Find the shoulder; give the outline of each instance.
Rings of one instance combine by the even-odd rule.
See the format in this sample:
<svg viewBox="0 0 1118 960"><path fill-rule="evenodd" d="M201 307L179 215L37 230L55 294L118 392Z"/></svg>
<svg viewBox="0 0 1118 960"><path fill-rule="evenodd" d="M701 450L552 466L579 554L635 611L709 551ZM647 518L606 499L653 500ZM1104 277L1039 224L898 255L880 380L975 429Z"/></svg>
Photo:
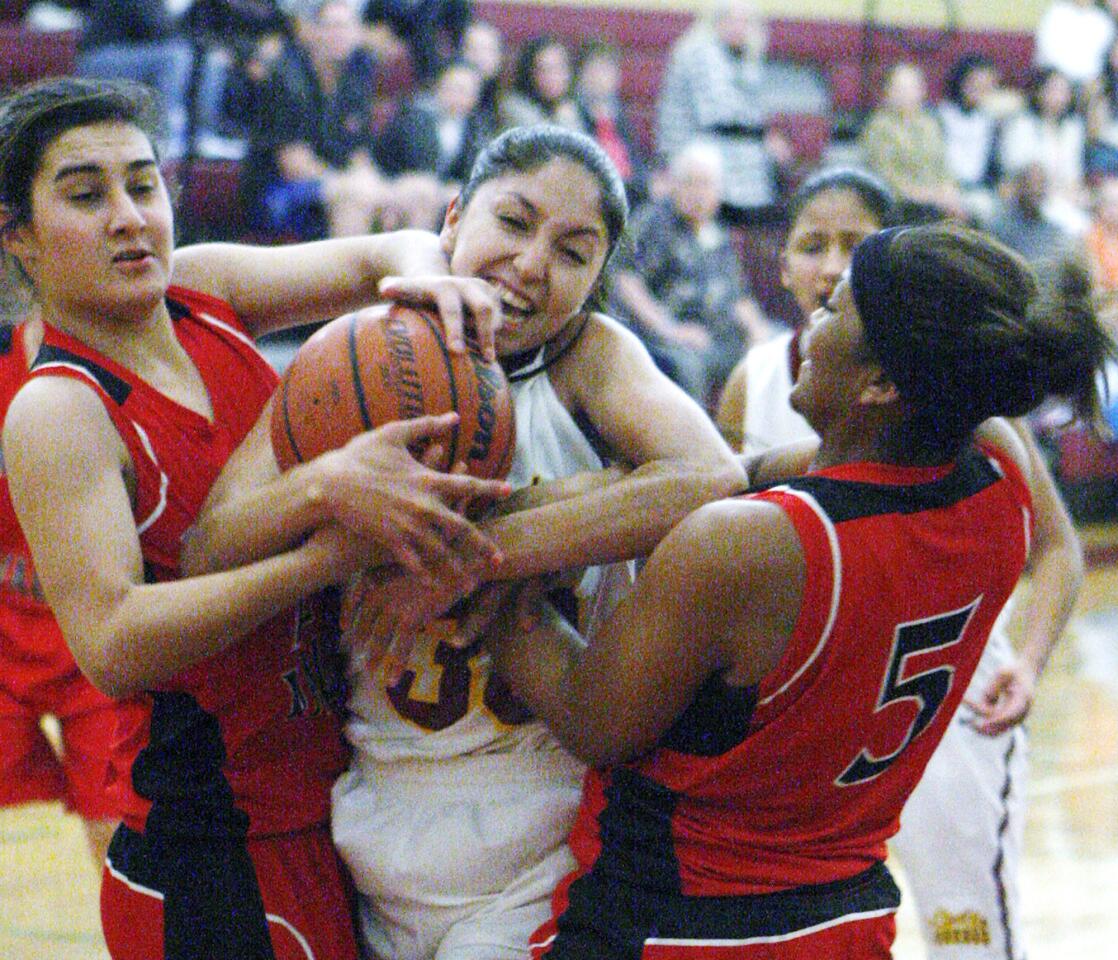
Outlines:
<svg viewBox="0 0 1118 960"><path fill-rule="evenodd" d="M667 567L679 571L678 576L692 585L685 589L709 596L711 602L722 602L730 595L736 603L757 605L772 585L780 583L798 583L806 566L798 530L787 512L775 503L748 497L731 497L706 504L687 516L661 542L654 554Z"/></svg>
<svg viewBox="0 0 1118 960"><path fill-rule="evenodd" d="M1032 466L1028 448L1019 432L1019 428L1010 421L999 417L990 419L981 424L975 434L975 439L979 446L999 459L1003 459L1014 465L1028 484L1032 482Z"/></svg>
<svg viewBox="0 0 1118 960"><path fill-rule="evenodd" d="M10 461L14 446L45 460L77 455L116 433L109 414L93 382L68 376L41 376L30 378L18 391L12 401L4 421L3 438L6 460Z"/></svg>

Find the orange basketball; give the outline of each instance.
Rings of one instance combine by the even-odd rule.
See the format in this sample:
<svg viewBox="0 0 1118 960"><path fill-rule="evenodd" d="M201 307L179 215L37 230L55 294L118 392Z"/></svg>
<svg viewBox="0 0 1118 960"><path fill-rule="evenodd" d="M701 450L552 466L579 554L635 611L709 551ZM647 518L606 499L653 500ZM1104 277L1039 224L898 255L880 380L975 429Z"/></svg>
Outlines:
<svg viewBox="0 0 1118 960"><path fill-rule="evenodd" d="M470 475L502 479L510 468L515 442L515 426L511 392L500 365L485 360L471 342L466 353L453 354L447 348L439 321L429 309L394 304L379 305L337 318L316 331L300 348L279 384L273 405L271 431L273 450L282 470L343 445L358 434L391 421L456 411L460 421L443 443L447 450L439 468L445 470L463 460Z"/></svg>

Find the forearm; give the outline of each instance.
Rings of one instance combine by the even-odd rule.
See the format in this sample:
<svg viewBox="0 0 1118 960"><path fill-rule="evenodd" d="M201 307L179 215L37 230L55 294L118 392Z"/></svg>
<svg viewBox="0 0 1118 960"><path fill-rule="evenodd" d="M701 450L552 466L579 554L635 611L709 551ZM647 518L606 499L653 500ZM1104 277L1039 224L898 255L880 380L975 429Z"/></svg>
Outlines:
<svg viewBox="0 0 1118 960"><path fill-rule="evenodd" d="M220 573L164 583L132 585L124 592L96 632L85 621L75 627L84 634L79 644L71 644L85 674L106 694L119 699L160 685L184 669L218 653L271 616L333 582L332 565L327 555L313 544L247 566Z"/></svg>
<svg viewBox="0 0 1118 960"><path fill-rule="evenodd" d="M1062 635L1073 610L1084 576L1082 551L1077 544L1061 544L1035 559L1029 577L1029 596L1022 612L1022 637L1019 647L1019 655L1023 662L1029 665L1037 678L1042 673L1055 646Z"/></svg>
<svg viewBox="0 0 1118 960"><path fill-rule="evenodd" d="M586 748L568 698L569 677L586 647L582 637L549 605L544 605L541 622L525 630L516 621L516 613L508 610L499 625L500 635L491 634L484 640L493 658L493 666L509 684L517 698L527 705L535 717L544 722L560 742L577 757L590 763L596 758Z"/></svg>
<svg viewBox="0 0 1118 960"><path fill-rule="evenodd" d="M495 575L501 579L519 579L590 565L610 563L648 555L673 526L704 503L744 491L744 476L735 469L657 461L635 469L617 481L570 498L488 521L482 529L499 544L505 560Z"/></svg>

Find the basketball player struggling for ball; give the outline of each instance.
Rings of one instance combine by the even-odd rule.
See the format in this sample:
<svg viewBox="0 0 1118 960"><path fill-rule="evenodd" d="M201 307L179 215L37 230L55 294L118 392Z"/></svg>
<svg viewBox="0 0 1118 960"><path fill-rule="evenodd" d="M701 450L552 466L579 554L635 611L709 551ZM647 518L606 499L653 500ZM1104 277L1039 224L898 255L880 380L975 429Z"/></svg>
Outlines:
<svg viewBox="0 0 1118 960"><path fill-rule="evenodd" d="M294 605L379 556L442 578L474 576L497 558L494 545L443 500L503 494L502 484L434 472L407 455L408 444L439 438L452 426L454 415L386 426L300 468L316 491L300 508L321 522L318 534L263 562L205 577L179 578L181 540L228 456L255 424L266 433L275 375L256 350L251 337L285 325L323 319L378 297L378 282L391 274L445 274L445 257L427 233L364 237L285 248L208 245L172 251L172 210L152 143L157 106L145 89L129 84L59 79L18 91L0 105L0 231L4 251L30 279L44 325L43 342L27 381L10 405L2 440L12 497L47 598L80 667L104 693L138 703L139 718L118 732L110 787L125 816L110 848L102 888L102 923L112 957L356 958L349 899L327 829L329 788L346 761L337 721L308 696L303 666L315 653L314 619L307 610L300 631ZM499 314L499 300L478 280L423 276L394 288L432 296L460 324L466 306L486 329Z"/></svg>
<svg viewBox="0 0 1118 960"><path fill-rule="evenodd" d="M127 709L96 690L80 672L45 601L25 538L15 517L0 460L0 757L0 807L58 800L81 817L94 862L100 868L119 815L106 793L106 775L118 710ZM12 397L22 384L42 336L42 324L33 314L0 327L0 425ZM57 719L60 749L56 750L41 726L45 715Z"/></svg>
<svg viewBox="0 0 1118 960"><path fill-rule="evenodd" d="M1007 631L1011 602L995 624L960 710L956 713L902 813L900 828L889 845L904 869L916 908L929 960L948 960L963 952L975 960L1017 960L1025 955L1019 897L1019 876L1026 809L1027 743L1023 722L1029 712L1039 677L1072 612L1083 574L1082 546L1026 423L1013 422L1032 461L1029 482L1035 524L1028 565L1030 587L1016 614L1022 625L1021 648L1016 652ZM828 301L860 240L890 223L895 206L887 187L871 174L835 167L812 176L799 187L789 202L789 232L781 254L782 280L802 312L801 326L751 350L729 379L719 406L719 427L750 456L760 455L774 445L815 437L809 425L789 404L810 314Z"/></svg>
<svg viewBox="0 0 1118 960"><path fill-rule="evenodd" d="M647 554L674 523L699 504L743 487L741 471L704 412L656 368L635 336L591 306L606 263L623 229L627 209L622 182L607 157L590 138L557 127L538 126L509 130L486 147L446 218L440 237L454 275L482 277L501 291L504 320L496 341L514 390L518 440L510 476L521 505L566 496L481 525L501 546L503 561L494 576L522 577L552 571L577 570L568 614L589 630L629 584L628 567L613 562ZM367 600L348 634L351 688L347 732L355 757L334 792L334 837L359 889L361 927L372 955L384 960L525 960L530 932L547 917L550 891L573 864L564 842L573 819L584 768L506 691L479 645L460 650L452 642L459 624L442 618L406 638L402 665L382 656L381 633L408 631L405 615L417 600L447 606L451 590L433 602L430 588L402 576ZM246 499L214 514L213 531L238 543L237 524L259 529L280 515L264 496L261 510L246 511Z"/></svg>
<svg viewBox="0 0 1118 960"><path fill-rule="evenodd" d="M954 225L876 232L857 246L849 274L811 319L791 403L820 437L812 473L766 490L703 507L672 530L645 565L634 589L586 646L545 608L536 629L524 629L525 610L507 613L508 632L489 637L498 671L572 752L593 765L570 844L580 866L556 892L554 920L533 936L533 955L550 958L820 958L889 958L899 894L884 865L885 842L967 687L991 628L1025 566L1031 530L1030 460L1016 433L995 417L1024 415L1051 393L1068 396L1085 419L1097 418L1096 372L1113 349L1092 312L1087 275L1069 270L1043 288L1022 258L981 234ZM756 482L781 475L781 462L770 454L756 468Z"/></svg>

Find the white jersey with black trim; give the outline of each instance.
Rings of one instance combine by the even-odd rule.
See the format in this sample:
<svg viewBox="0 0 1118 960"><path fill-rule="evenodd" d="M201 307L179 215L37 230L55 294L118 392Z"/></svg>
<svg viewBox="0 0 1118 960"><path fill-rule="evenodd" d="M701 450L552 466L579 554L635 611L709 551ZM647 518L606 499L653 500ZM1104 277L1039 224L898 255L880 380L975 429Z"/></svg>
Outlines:
<svg viewBox="0 0 1118 960"><path fill-rule="evenodd" d="M478 646L459 652L443 642L453 632L453 620L440 620L426 630L416 643L402 680L389 689L383 663L370 664L369 655L355 642L348 651L350 691L346 735L359 758L378 762L449 758L469 754L560 749L543 724L529 717L491 670L490 656ZM603 469L602 460L554 391L546 372L512 385L518 439L508 481L516 488L583 472ZM586 632L607 613L632 582L629 564L587 569L576 590Z"/></svg>

